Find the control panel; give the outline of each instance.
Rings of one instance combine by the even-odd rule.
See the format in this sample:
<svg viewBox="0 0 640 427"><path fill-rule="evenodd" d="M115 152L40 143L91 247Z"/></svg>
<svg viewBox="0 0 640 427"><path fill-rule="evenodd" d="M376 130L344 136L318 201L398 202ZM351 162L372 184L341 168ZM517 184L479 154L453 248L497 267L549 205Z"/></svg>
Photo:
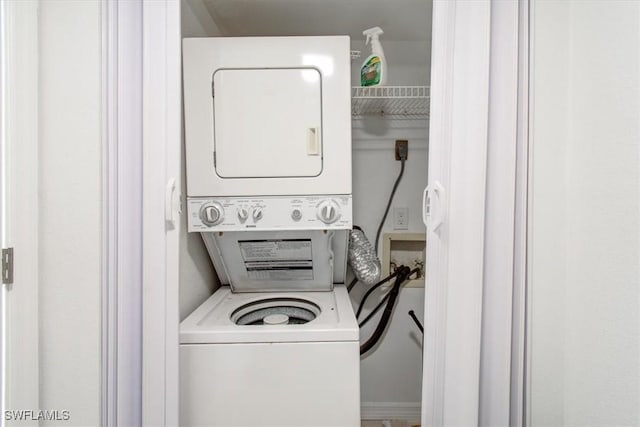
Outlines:
<svg viewBox="0 0 640 427"><path fill-rule="evenodd" d="M194 232L257 230L314 229L352 229L352 204L351 195L317 195L319 196L253 197L188 198L188 231Z"/></svg>

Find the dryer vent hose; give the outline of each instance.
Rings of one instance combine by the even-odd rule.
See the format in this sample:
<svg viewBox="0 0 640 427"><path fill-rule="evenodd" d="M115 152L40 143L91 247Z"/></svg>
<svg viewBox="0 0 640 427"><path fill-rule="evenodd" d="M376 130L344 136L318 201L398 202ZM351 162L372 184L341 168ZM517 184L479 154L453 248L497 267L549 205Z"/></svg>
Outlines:
<svg viewBox="0 0 640 427"><path fill-rule="evenodd" d="M349 237L348 262L352 269L357 279L369 286L375 284L379 280L381 273L381 264L376 254L375 249L369 241L362 230L356 226L350 233Z"/></svg>

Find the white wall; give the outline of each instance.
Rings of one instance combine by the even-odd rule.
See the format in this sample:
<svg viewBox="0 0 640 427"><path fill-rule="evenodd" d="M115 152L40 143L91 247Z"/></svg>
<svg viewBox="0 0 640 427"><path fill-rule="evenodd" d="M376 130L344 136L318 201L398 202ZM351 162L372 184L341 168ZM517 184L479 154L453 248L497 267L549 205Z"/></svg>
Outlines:
<svg viewBox="0 0 640 427"><path fill-rule="evenodd" d="M422 192L427 182L427 134L426 121L390 121L382 119L371 119L364 121L354 120L353 139L353 188L354 224L361 226L372 244L394 182L400 170L400 162L395 160L394 151L395 139L409 139L409 153L403 177L395 196L378 245L382 247L382 234L393 231L392 214L394 206L408 208L409 229L396 232L426 232L421 219ZM379 345L361 359L361 387L362 415L366 418L400 418L419 419L420 413L422 370L422 338L421 333L408 315L408 310L414 310L419 319L423 322L424 288L403 288L389 326ZM379 314L361 329L361 343L366 341L375 328ZM380 293L376 292L369 299L361 319L378 303ZM359 283L352 292L354 302L358 303L367 288Z"/></svg>
<svg viewBox="0 0 640 427"><path fill-rule="evenodd" d="M40 409L70 410L70 419L65 425L86 426L100 424L101 308L101 214L102 210L101 171L101 4L97 1L57 0L40 2L39 111L39 156L40 182L39 230L40 388Z"/></svg>
<svg viewBox="0 0 640 427"><path fill-rule="evenodd" d="M385 57L388 65L387 70L388 85L417 85L422 84L426 85L430 80L430 56L431 52L430 45L421 41L395 41L385 40L383 35L381 41L385 53ZM351 39L351 50L360 50L361 56L359 59L352 61L352 83L355 87L360 85L360 69L367 56L371 54L371 47L365 45L364 39Z"/></svg>
<svg viewBox="0 0 640 427"><path fill-rule="evenodd" d="M392 231L393 207L408 207L409 230L396 230L396 232L426 232L421 217L422 193L427 184L428 124L426 120L389 120L374 117L353 121L352 131L353 147L353 190L354 224L361 226L372 244L393 184L400 170L400 162L394 159L395 139L409 139L409 154L403 178L398 188L380 237L380 254L383 234ZM407 313L412 309L423 323L424 299L424 288L417 288L404 288L401 292L389 326L379 345L361 360L361 387L362 417L370 419L403 418L420 419L422 371L422 335ZM389 72L388 85L426 85L430 80L430 46L417 42L397 42L383 41ZM362 59L352 62L352 85L360 86L360 64L370 52L362 40L352 40L352 49L362 51ZM361 343L366 341L375 328L380 313L361 329ZM378 303L381 293L375 292L369 299L362 314L361 319ZM367 288L360 284L353 291L352 296L355 304L359 302Z"/></svg>
<svg viewBox="0 0 640 427"><path fill-rule="evenodd" d="M623 1L571 2L547 1L533 3L533 46L532 197L530 279L530 417L531 425L640 425L640 193L640 3Z"/></svg>
<svg viewBox="0 0 640 427"><path fill-rule="evenodd" d="M211 17L204 3L204 0L181 0L181 25L183 34L181 35L184 37L211 37L221 35L218 27Z"/></svg>

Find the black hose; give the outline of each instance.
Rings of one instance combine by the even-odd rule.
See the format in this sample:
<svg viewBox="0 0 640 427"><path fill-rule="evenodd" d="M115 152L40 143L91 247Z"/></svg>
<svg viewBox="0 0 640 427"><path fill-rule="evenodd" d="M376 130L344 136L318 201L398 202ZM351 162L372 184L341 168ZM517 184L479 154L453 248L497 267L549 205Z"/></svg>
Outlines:
<svg viewBox="0 0 640 427"><path fill-rule="evenodd" d="M389 291L376 306L367 316L363 321L359 323L359 327L362 327L377 313L384 303L384 302L388 300L390 293L390 291ZM405 280L405 281L409 279L411 275L420 271L419 267L415 269L411 271ZM403 283L401 285L405 283L403 281Z"/></svg>
<svg viewBox="0 0 640 427"><path fill-rule="evenodd" d="M361 300L356 313L356 318L358 318L361 313L365 303L368 297L379 287L393 278L399 274L400 268L399 268L391 274L374 285L367 291Z"/></svg>
<svg viewBox="0 0 640 427"><path fill-rule="evenodd" d="M350 292L358 281L357 277L355 277L349 284L347 287L347 291Z"/></svg>
<svg viewBox="0 0 640 427"><path fill-rule="evenodd" d="M360 324L359 322L359 327L362 328L379 310L382 306L388 299L390 295L390 291L389 291L376 306L365 318Z"/></svg>
<svg viewBox="0 0 640 427"><path fill-rule="evenodd" d="M411 273L410 268L403 266L398 269L399 273L392 288L389 293L389 297L385 309L377 326L370 338L360 347L360 355L363 355L375 346L382 336L389 322L402 284L404 283Z"/></svg>
<svg viewBox="0 0 640 427"><path fill-rule="evenodd" d="M416 313L412 310L411 309L408 313L408 315L412 318L414 322L422 333L424 334L424 330L423 326L415 314Z"/></svg>

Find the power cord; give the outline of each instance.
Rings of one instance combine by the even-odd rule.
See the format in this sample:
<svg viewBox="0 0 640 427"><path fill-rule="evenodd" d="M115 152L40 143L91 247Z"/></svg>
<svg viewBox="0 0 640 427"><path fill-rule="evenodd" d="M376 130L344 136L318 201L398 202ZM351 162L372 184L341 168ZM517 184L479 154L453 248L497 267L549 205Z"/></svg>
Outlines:
<svg viewBox="0 0 640 427"><path fill-rule="evenodd" d="M378 245L381 232L391 206L394 197L397 189L402 178L404 173L406 156L406 151L403 156L401 152L401 168L399 174L396 179L390 195L381 221L376 232L375 245L374 247L377 253L378 250Z"/></svg>
<svg viewBox="0 0 640 427"><path fill-rule="evenodd" d="M401 164L401 168L399 173L395 181L384 212L383 216L377 230L376 235L374 249L377 254L378 250L378 245L381 232L385 222L399 184L402 179L405 167L405 162L407 158L408 154L407 148L403 147L399 147L398 151L398 155L400 158ZM347 287L347 291L350 292L357 283L358 281L357 277L352 280Z"/></svg>

